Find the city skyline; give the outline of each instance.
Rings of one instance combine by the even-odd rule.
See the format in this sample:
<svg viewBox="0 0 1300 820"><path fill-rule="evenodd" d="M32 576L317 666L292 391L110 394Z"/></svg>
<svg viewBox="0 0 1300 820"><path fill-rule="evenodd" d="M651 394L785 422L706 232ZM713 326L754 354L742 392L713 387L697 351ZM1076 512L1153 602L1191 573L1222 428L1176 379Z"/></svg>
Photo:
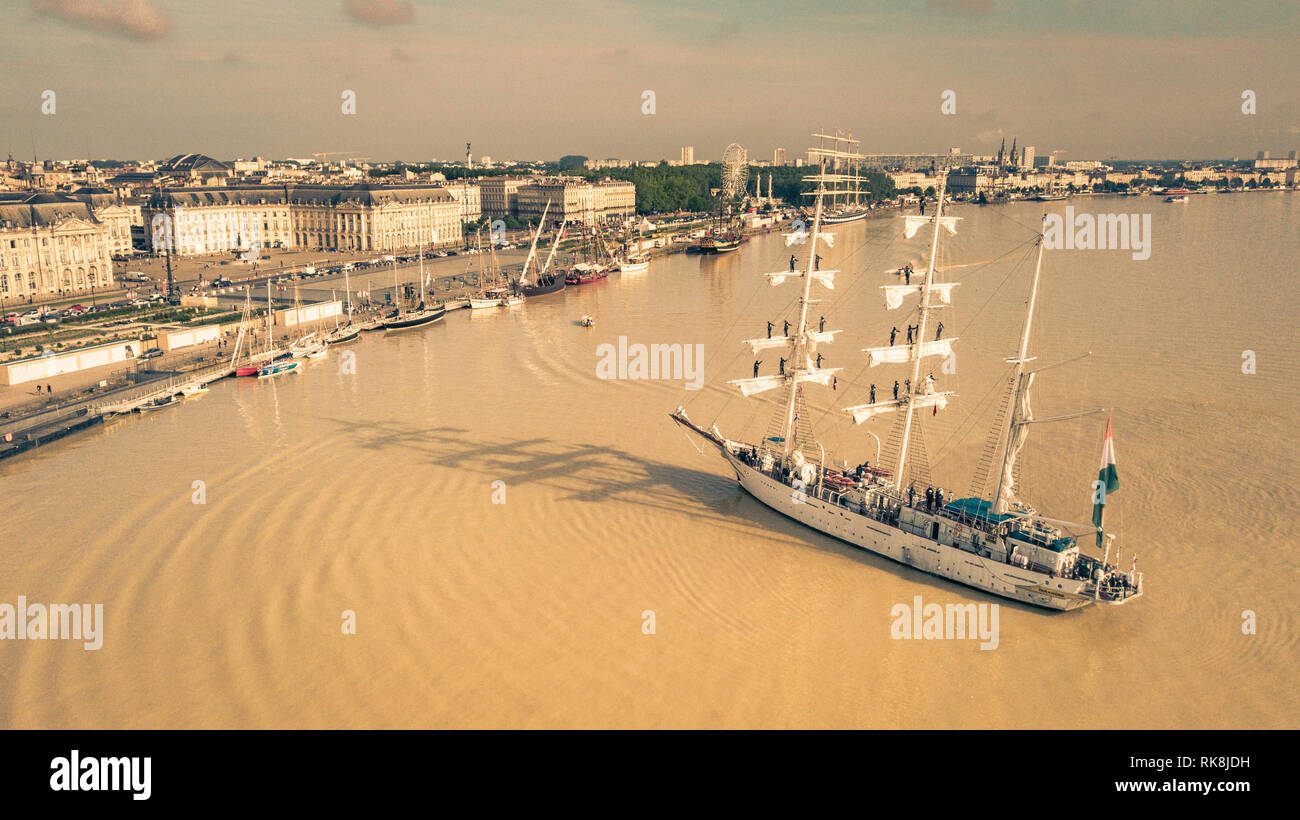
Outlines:
<svg viewBox="0 0 1300 820"><path fill-rule="evenodd" d="M725 3L701 10L683 4L577 3L558 16L523 4L496 4L464 17L436 3L372 0L186 5L165 0L32 0L15 7L0 39L0 140L15 157L155 159L196 151L220 158L308 156L315 152L348 151L373 161L463 159L465 141L495 159L553 159L565 154L632 159L673 158L691 144L698 159L716 162L727 143L741 142L758 158L785 147L794 161L818 125L851 129L867 153L943 152L953 145L975 154L995 153L1004 136L1074 159L1229 158L1267 150L1282 156L1300 141L1290 37L1300 16L1291 4L1259 2L1225 17L1209 2L1180 4L1174 18L1152 3L1131 3L1100 16L1082 3L937 0L899 11L882 4L822 3L791 16L788 7L770 3ZM356 115L343 115L341 94L356 94ZM955 92L955 115L939 112L946 90ZM1244 90L1256 95L1256 114L1241 113ZM55 92L53 114L41 113L46 90ZM653 91L654 113L646 114L646 91Z"/></svg>

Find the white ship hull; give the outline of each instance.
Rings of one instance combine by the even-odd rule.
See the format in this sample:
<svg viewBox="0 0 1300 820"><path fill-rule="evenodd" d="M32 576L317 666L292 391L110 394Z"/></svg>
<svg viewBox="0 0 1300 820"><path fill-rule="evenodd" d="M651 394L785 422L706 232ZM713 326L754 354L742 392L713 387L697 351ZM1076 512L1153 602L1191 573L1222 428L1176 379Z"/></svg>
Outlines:
<svg viewBox="0 0 1300 820"><path fill-rule="evenodd" d="M1054 610L1072 610L1094 603L1093 597L1081 594L1086 582L1057 577L983 558L970 551L918 536L820 499L811 494L798 494L788 486L743 463L725 450L722 456L734 470L742 488L763 504L805 525L848 543L936 576L1007 598Z"/></svg>

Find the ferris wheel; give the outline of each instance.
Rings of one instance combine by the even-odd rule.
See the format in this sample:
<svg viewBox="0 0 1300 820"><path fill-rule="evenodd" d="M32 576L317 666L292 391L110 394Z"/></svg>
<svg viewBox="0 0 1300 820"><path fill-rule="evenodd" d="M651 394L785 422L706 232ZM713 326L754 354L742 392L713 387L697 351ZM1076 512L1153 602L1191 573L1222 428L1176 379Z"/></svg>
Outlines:
<svg viewBox="0 0 1300 820"><path fill-rule="evenodd" d="M724 198L737 198L745 195L748 172L747 152L744 147L736 143L731 143L725 150L723 156L722 179L722 191Z"/></svg>

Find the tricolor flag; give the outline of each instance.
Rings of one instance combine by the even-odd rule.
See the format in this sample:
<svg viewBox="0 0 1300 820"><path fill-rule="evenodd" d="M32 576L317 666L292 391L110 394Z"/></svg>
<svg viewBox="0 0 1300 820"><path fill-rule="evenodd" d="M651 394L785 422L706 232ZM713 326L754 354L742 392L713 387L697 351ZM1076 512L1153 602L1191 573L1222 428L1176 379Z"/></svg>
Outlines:
<svg viewBox="0 0 1300 820"><path fill-rule="evenodd" d="M1103 533L1101 529L1103 525L1106 496L1118 490L1119 484L1117 475L1110 417L1109 416L1104 441L1098 481L1095 485L1093 523L1098 528L1097 537L1097 546L1101 547L1103 543Z"/></svg>

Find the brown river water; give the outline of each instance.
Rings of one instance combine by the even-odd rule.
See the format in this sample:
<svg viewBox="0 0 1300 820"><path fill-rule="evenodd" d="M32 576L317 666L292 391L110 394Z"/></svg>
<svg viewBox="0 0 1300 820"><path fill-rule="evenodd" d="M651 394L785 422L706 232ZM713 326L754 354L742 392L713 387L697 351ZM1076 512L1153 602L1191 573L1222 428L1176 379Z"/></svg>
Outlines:
<svg viewBox="0 0 1300 820"><path fill-rule="evenodd" d="M797 282L770 288L758 274L786 268L791 250L778 233L755 238L732 256L657 258L650 268L483 316L459 310L434 327L363 339L276 381L227 380L176 408L116 421L0 465L0 602L103 603L103 648L86 652L79 641L0 641L0 727L1054 727L1296 727L1297 633L1297 333L1300 198L1265 192L1166 204L1156 198L1107 198L952 209L963 221L940 255L960 287L941 317L956 343L958 372L941 383L959 394L946 411L921 419L932 475L953 497L965 494L993 417L992 401L1016 346L1033 260L1032 233L1043 210L1153 214L1151 258L1136 262L1128 251L1047 251L1032 351L1045 364L1092 352L1091 358L1038 376L1033 409L1039 418L1104 407L1112 413L1120 488L1106 508L1126 570L1135 551L1147 594L1126 605L1052 614L939 580L801 527L743 495L717 454L699 451L667 416L678 404L732 438L761 437L774 405L733 395L723 382L751 375L753 356L739 343L792 316ZM860 348L886 343L890 324L906 325L906 309L886 313L878 289L904 261L921 267L927 232L904 241L899 218L890 216L838 228L821 266L844 271L812 312L844 332L822 351L841 372L837 391L806 387L826 450L856 465L890 432L880 420L855 428L835 408L863 402L870 380L885 394L904 367L865 368ZM1089 521L1105 415L1033 427L1020 473L1024 497L1053 518ZM981 652L975 640L893 640L891 608L920 596L927 603L1000 603L998 648ZM703 344L705 389L686 390L681 380L599 380L598 344ZM1255 352L1256 373L1241 372L1245 350ZM355 614L356 634L343 634L343 611ZM1254 612L1256 634L1243 634L1244 612ZM644 611L654 611L654 634L644 634Z"/></svg>

